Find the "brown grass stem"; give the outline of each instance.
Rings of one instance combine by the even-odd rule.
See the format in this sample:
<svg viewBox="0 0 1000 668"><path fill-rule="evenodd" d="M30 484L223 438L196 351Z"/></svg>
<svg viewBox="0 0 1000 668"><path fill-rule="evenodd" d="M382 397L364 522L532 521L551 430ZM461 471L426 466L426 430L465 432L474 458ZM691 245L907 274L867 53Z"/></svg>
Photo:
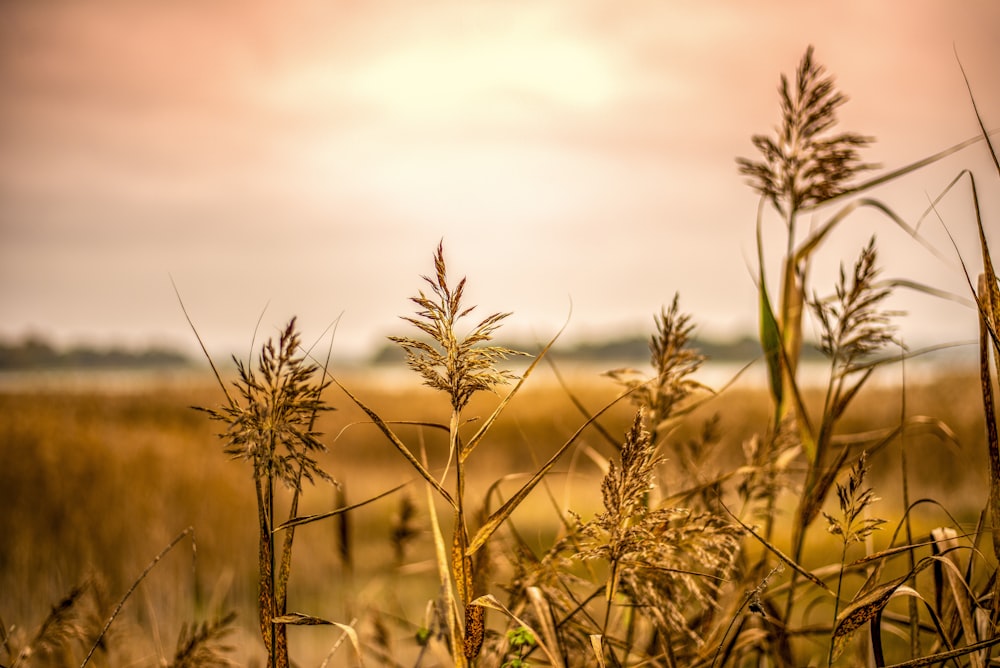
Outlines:
<svg viewBox="0 0 1000 668"><path fill-rule="evenodd" d="M116 605L113 611L82 662L79 668L85 668L101 644L104 637L120 613L126 602L138 586L155 567L181 540L190 535L193 542L194 526L189 526L178 534L155 556L131 585Z"/></svg>

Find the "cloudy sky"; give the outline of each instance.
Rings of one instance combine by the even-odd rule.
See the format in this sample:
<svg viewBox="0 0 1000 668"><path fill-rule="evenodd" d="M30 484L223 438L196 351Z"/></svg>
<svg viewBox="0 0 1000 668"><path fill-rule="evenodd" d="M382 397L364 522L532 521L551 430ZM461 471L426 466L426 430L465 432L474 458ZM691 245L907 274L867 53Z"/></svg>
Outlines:
<svg viewBox="0 0 1000 668"><path fill-rule="evenodd" d="M266 335L296 313L309 339L342 315L334 349L344 355L368 352L396 332L440 239L453 274L469 276L468 297L482 312L513 311L509 327L518 336L548 338L571 313L567 341L644 331L676 291L705 336L733 336L755 328L753 232L757 198L736 172L735 156L755 157L750 135L771 130L779 118L776 89L780 73L792 73L809 43L851 101L840 111L841 128L878 137L864 157L891 169L973 136L978 130L955 54L961 58L988 126L1000 127L1000 2L621 2L485 0L390 2L223 0L5 0L0 15L0 338L39 333L61 343L193 345L171 285L171 276L205 340L214 350L245 349L261 312ZM878 216L853 216L825 247L816 269L816 290L825 291L839 262L850 262L871 233L879 234L886 276L910 278L960 293L964 284L957 263L936 258ZM975 171L993 244L1000 247L1000 183L981 144L874 194L914 225L928 204L963 167ZM904 336L918 343L974 337L974 314L947 302L907 293L899 296ZM971 198L963 186L939 209L974 271L978 271ZM931 241L954 258L936 217L920 227ZM777 240L781 222L768 218L768 237ZM778 246L770 250L771 276L777 276Z"/></svg>

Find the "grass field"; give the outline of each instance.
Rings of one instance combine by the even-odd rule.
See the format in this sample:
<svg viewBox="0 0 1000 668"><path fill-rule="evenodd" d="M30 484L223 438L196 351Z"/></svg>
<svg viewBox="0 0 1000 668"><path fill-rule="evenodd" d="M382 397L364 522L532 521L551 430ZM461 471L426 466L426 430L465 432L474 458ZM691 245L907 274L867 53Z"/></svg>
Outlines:
<svg viewBox="0 0 1000 668"><path fill-rule="evenodd" d="M525 355L493 342L509 313L474 318L464 296L465 280L449 276L442 242L396 337L412 375L386 383L374 371L340 369L304 347L294 317L250 359L190 379L100 386L62 382L31 387L6 382L0 394L0 656L8 666L329 666L588 666L738 667L993 665L1000 640L1000 451L995 398L1000 370L1000 290L980 209L974 208L982 258L963 258L971 294L949 296L976 305L969 323L979 342L969 370L951 362L935 373L903 374L917 353L906 354L885 300L901 285L941 297L933 286L882 279L876 236L842 267L832 286L809 282L811 262L834 228L864 206L923 243L917 228L866 192L983 140L1000 169L988 132L913 164L859 183L868 136L833 132L837 110L845 101L809 48L792 79L782 76L779 135L752 137L760 159L737 159L739 171L760 196L756 280L760 347L758 383L705 387L706 360L691 343L697 320L680 309L679 295L654 316L647 365L636 371L561 367L557 339ZM772 224L787 237L779 265L768 263L761 227ZM802 361L804 345L817 345L828 362L819 368Z"/></svg>
<svg viewBox="0 0 1000 668"><path fill-rule="evenodd" d="M144 666L172 657L181 624L236 609L242 649L234 654L241 664L264 651L255 635L257 572L253 498L246 469L222 455L216 427L190 406L218 404L218 391L207 368L202 379L102 390L83 385L76 390L8 390L1 394L0 477L4 511L0 515L0 584L3 622L30 634L71 588L91 576L101 583L105 606L117 600L155 554L186 526L195 527L193 538L174 549L140 586L115 625L110 644ZM415 481L406 488L349 514L349 564L343 558L339 529L333 521L303 528L289 597L291 608L334 620L359 619L359 627L371 633L376 620L390 629L399 652L413 655L417 646L411 639L438 587L423 495ZM909 435L911 498L932 497L966 526L974 526L988 490L986 452L977 378L972 373L906 389L907 412L938 417L954 431L955 444L928 432ZM491 434L483 470L528 473L584 421L555 379L543 371ZM331 446L321 463L341 484L348 504L370 498L415 477L382 436L334 389L328 401L339 410L326 414L320 426ZM590 447L609 459L614 454L598 433L591 431L511 520L524 539L541 553L553 542L564 505L586 517L600 509L600 469L583 453ZM765 391L739 387L708 401L676 431L679 441L693 436L705 419L717 414L720 438L711 458L717 470L704 469L706 478L731 469L743 460L742 443L767 426L768 401ZM389 419L432 420L447 405L433 392L416 384L388 388L357 374L342 381ZM873 389L846 427L855 432L878 429L899 422L901 394L897 387ZM897 442L872 458L882 517L901 517L899 455ZM590 408L605 404L619 391L608 378L566 370L573 392ZM337 635L308 628L293 637L293 657L302 665L319 665ZM415 502L414 537L400 556L390 535L403 498ZM332 485L320 485L305 496L303 512L321 512L343 504ZM611 434L624 434L632 416L625 402L600 422ZM915 514L919 533L950 522L941 509L928 507ZM664 486L681 487L677 468L668 455L659 472ZM447 446L440 436L424 428L430 457L440 459ZM497 399L480 396L469 415L486 416ZM470 489L484 490L493 481L489 475L469 480ZM817 533L816 550L825 549L823 534ZM884 547L888 534L877 536L876 547ZM197 544L196 561L189 542Z"/></svg>

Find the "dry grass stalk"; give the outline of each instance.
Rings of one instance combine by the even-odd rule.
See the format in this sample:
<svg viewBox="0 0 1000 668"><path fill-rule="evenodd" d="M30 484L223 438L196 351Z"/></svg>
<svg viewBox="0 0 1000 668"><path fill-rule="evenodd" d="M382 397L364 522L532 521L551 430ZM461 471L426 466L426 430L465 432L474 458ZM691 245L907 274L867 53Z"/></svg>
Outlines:
<svg viewBox="0 0 1000 668"><path fill-rule="evenodd" d="M781 382L775 397L780 419L791 411L794 379L801 351L803 307L807 290L808 255L799 258L796 223L799 212L806 207L814 206L843 194L852 178L873 166L861 161L858 150L873 142L872 138L853 133L828 134L837 123L837 111L848 99L835 88L833 77L826 76L825 69L814 61L811 45L799 63L794 87L783 74L779 90L782 118L775 138L755 134L751 140L764 159L758 162L742 158L737 159L740 173L746 176L751 187L774 206L785 221L787 238L779 312L771 325L776 332L764 331L762 339L774 339L774 344L780 345L780 354L773 354L771 372L775 383ZM762 282L759 287L765 299L767 287Z"/></svg>
<svg viewBox="0 0 1000 668"><path fill-rule="evenodd" d="M188 527L183 530L153 558L143 571L132 584L117 604L94 641L92 646L81 664L80 668L85 668L98 649L104 648L104 639L109 631L111 626L122 610L127 601L139 585L168 553L187 536L191 536L194 552L194 527Z"/></svg>
<svg viewBox="0 0 1000 668"><path fill-rule="evenodd" d="M318 367L308 362L301 350L300 338L293 318L281 333L276 345L272 339L263 345L259 356L257 371L235 358L238 378L233 384L237 392L235 398L227 392L228 403L219 409L201 408L213 418L229 425L221 437L225 440L224 453L251 463L258 510L259 539L258 548L258 611L260 630L269 658L269 666L281 668L288 665L287 634L283 625L275 625L273 620L285 614L287 603L287 584L290 574L294 527L287 528L280 558L276 553L275 531L276 485L280 483L292 492L289 521L295 518L303 480L313 482L317 478L331 482L332 478L319 467L315 454L327 451L314 428L317 413L330 409L323 400L322 393L329 383L316 379Z"/></svg>
<svg viewBox="0 0 1000 668"><path fill-rule="evenodd" d="M669 309L664 308L654 317L655 329L649 340L650 363L656 375L650 378L644 377L641 373L632 369L616 369L606 373L631 392L630 400L645 411L647 421L650 426L650 437L653 444L658 445L660 433L682 404L687 399L696 391L705 387L692 378L705 361L706 357L691 347L691 338L694 328L690 316L679 311L679 295L675 295Z"/></svg>
<svg viewBox="0 0 1000 668"><path fill-rule="evenodd" d="M1000 384L1000 286L1000 280L995 271L976 196L976 212L983 271L979 278L976 298L979 314L979 341L980 383L982 391L990 467L990 491L989 508L993 531L992 541L995 555L1000 561L1000 477L1000 432L998 428L997 405L994 388L995 383ZM1000 173L1000 161L979 112L966 79L976 117L999 177ZM991 623L995 626L1000 625L1000 578L997 579L993 592L993 604L991 612ZM991 351L991 342L994 370L991 374L989 362Z"/></svg>
<svg viewBox="0 0 1000 668"><path fill-rule="evenodd" d="M661 461L638 411L620 449L620 462L612 460L601 484L604 510L591 521L578 523L572 536L554 548L555 553L572 548L560 561L543 561L531 582L545 583L536 579L553 577L571 591L587 590L590 585L571 576L574 565L597 561L607 564L608 572L603 585L604 610L595 623L582 616L587 606L574 593L568 601L549 586L526 590L545 591L552 609L569 619L581 616L573 622L573 652L587 657L597 636L609 666L655 656L662 651L680 666L702 652L704 624L708 624L722 583L735 561L741 533L707 513L696 514L680 508L657 508L651 504L649 493L653 489L655 469ZM561 562L566 570L552 571L545 577L544 568ZM633 610L617 623L617 611ZM632 617L618 630L616 624Z"/></svg>
<svg viewBox="0 0 1000 668"><path fill-rule="evenodd" d="M406 352L408 365L423 377L425 385L448 394L452 408L449 430L449 463L455 466L455 511L450 564L457 597L456 604L464 613L463 658L476 659L482 646L484 629L484 609L471 604L475 579L472 559L468 553L469 539L465 505L465 458L460 433L462 411L476 392L490 391L516 378L513 373L496 367L499 362L519 353L505 347L486 345L510 313L493 313L477 324L470 333L461 338L457 331L460 321L471 313L475 307L465 307L462 302L466 280L462 279L453 287L449 286L442 242L434 254L435 278L423 277L431 290L431 297L421 291L410 300L420 308L415 317L402 318L428 337L429 341L397 336L388 337ZM462 665L456 650L456 665Z"/></svg>
<svg viewBox="0 0 1000 668"><path fill-rule="evenodd" d="M651 442L649 433L642 426L641 410L636 415L622 448L620 465L612 460L601 484L604 510L595 520L582 525L579 532L583 539L579 559L604 559L610 567L605 596L609 603L615 599L622 576L622 571L644 560L642 555L650 553L656 548L656 529L669 522L678 511L669 510L653 511L647 507L646 498L653 485L653 476L656 465L662 461L655 458L655 449Z"/></svg>
<svg viewBox="0 0 1000 668"><path fill-rule="evenodd" d="M868 472L866 453L863 451L857 462L851 469L847 485L835 484L841 516L838 517L822 512L828 523L827 529L830 533L841 537L846 549L850 544L864 542L871 533L886 522L882 519L862 517L870 505L879 500L871 488L864 488L865 477Z"/></svg>
<svg viewBox="0 0 1000 668"><path fill-rule="evenodd" d="M881 310L881 304L892 291L878 283L877 252L873 236L860 254L850 275L842 267L834 296L829 299L814 298L809 304L819 323L821 331L821 350L830 360L831 370L821 414L817 423L801 405L796 414L799 435L807 455L807 468L792 530L791 560L801 563L807 531L818 516L837 477L849 459L852 450L848 447L834 448L834 437L845 412L872 374L875 367L869 363L871 357L894 341L894 328L890 319L894 312ZM797 577L799 570L794 569L784 612L784 619L789 620L797 593Z"/></svg>
<svg viewBox="0 0 1000 668"><path fill-rule="evenodd" d="M1000 496L1000 439L997 416L996 384L1000 383L1000 302L1000 281L995 270L985 231L975 179L971 171L965 170L951 184L955 183L963 176L967 176L970 182L983 268L975 287L963 260L962 265L970 291L975 299L978 317L979 382L984 414L988 458L990 470L990 487L989 498L980 523L980 530L986 516L990 521L994 556L1000 560ZM1000 161L991 138L991 132L987 130L980 113L968 78L959 59L959 63L980 131L977 139L985 142L998 176L1000 176ZM993 585L990 594L989 626L1000 629L1000 579L994 569L992 576ZM993 371L990 365L991 355L994 363Z"/></svg>
<svg viewBox="0 0 1000 668"><path fill-rule="evenodd" d="M741 173L747 176L752 187L770 200L779 211L790 216L802 208L828 200L844 192L849 181L862 171L873 167L861 161L858 150L873 142L873 138L853 133L843 133L831 136L826 135L837 123L836 111L848 100L844 94L836 90L833 78L826 76L825 69L813 60L814 49L810 45L800 62L793 87L785 75L781 76L779 90L782 118L775 138L755 134L751 140L763 157L763 162L756 162L743 158L738 159Z"/></svg>
<svg viewBox="0 0 1000 668"><path fill-rule="evenodd" d="M878 284L877 250L873 236L861 253L849 279L842 268L833 300L814 299L810 304L821 326L821 350L831 361L831 373L817 432L810 437L815 449L806 477L805 487L799 507L798 531L793 542L793 554L796 559L800 558L805 531L817 516L835 480L851 452L845 447L838 454L834 452L833 440L837 426L849 406L869 379L876 367L864 363L895 340L895 329L890 320L896 312L881 310L881 304L892 292Z"/></svg>
<svg viewBox="0 0 1000 668"><path fill-rule="evenodd" d="M891 290L878 284L877 250L874 235L862 251L848 279L842 264L833 300L814 299L810 304L821 326L821 351L830 359L838 378L861 370L858 363L881 351L889 344L895 342L894 331L890 318L899 312L880 310L881 303L891 294Z"/></svg>
<svg viewBox="0 0 1000 668"><path fill-rule="evenodd" d="M435 252L435 278L424 278L431 287L432 297L422 292L412 300L421 308L414 317L404 318L430 340L421 340L405 337L389 337L406 351L408 364L423 377L425 384L448 394L452 410L448 427L449 441L447 472L454 465L454 493L449 492L428 470L384 420L345 389L348 394L367 414L426 481L429 489L436 491L454 510L454 520L449 552L435 516L433 504L429 502L434 537L450 640L449 644L456 667L475 661L483 642L480 633L483 611L472 603L486 586L485 570L490 561L487 543L536 486L542 481L559 459L591 424L622 397L617 398L591 417L496 510L482 517L477 531L472 535L467 524L465 491L466 461L554 341L550 342L527 368L513 388L464 445L459 431L464 422L462 412L475 392L493 389L515 377L511 372L497 368L496 364L517 352L501 347L486 345L507 314L490 315L474 327L472 333L462 338L455 332L456 324L473 310L461 305L465 282L463 278L454 288L449 285L441 244Z"/></svg>
<svg viewBox="0 0 1000 668"><path fill-rule="evenodd" d="M423 277L431 289L432 298L422 291L410 300L420 308L415 317L402 317L428 337L430 341L394 336L388 337L403 348L407 356L407 364L424 378L425 384L448 394L454 410L461 411L475 393L483 390L491 391L517 378L510 371L497 369L497 363L513 355L524 354L504 347L480 345L490 341L509 313L494 313L477 324L471 333L460 339L457 330L460 321L471 313L475 307L464 308L462 300L466 280L462 278L454 288L448 285L447 270L443 254L443 243L439 243L434 258L435 278Z"/></svg>
<svg viewBox="0 0 1000 668"><path fill-rule="evenodd" d="M841 537L843 546L840 563L833 617L835 621L839 612L847 550L851 544L863 542L886 521L878 518L864 517L870 505L879 500L871 488L864 487L865 477L868 471L866 460L867 454L863 451L857 462L851 469L847 485L835 484L840 510L840 516L836 517L823 512L828 524L827 528L830 533ZM828 661L828 665L832 665L837 645L835 636L831 641Z"/></svg>

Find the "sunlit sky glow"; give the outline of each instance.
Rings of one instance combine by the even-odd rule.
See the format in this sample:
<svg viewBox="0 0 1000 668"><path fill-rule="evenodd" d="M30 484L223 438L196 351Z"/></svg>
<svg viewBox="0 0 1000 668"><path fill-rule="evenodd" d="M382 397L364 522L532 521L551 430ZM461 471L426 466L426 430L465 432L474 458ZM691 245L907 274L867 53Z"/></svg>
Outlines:
<svg viewBox="0 0 1000 668"><path fill-rule="evenodd" d="M755 157L750 135L770 131L779 118L776 89L780 73L792 73L809 43L851 101L841 111L841 127L878 137L865 157L888 168L902 166L974 135L978 130L955 54L960 56L988 127L999 127L1000 4L993 2L698 3L441 1L424 3L214 0L7 1L0 10L0 338L39 333L60 343L167 344L191 349L194 343L171 287L172 276L198 329L213 351L244 350L262 310L265 335L296 313L309 338L342 315L334 351L347 355L369 352L400 327L441 238L454 276L469 276L468 295L483 312L514 311L508 328L518 338L548 338L571 315L566 341L645 332L676 291L705 336L735 336L754 329L753 236L757 198L736 172L735 156ZM937 260L876 215L858 215L831 239L815 270L816 289L827 290L839 262L851 262L869 235L879 234L886 277L905 277L956 292L966 289L957 263ZM982 144L874 194L913 223L961 168L977 174L991 241L999 246L1000 184ZM905 337L921 344L974 337L974 314L946 302L906 293L898 297ZM975 273L979 266L968 188L951 195L939 209ZM921 227L935 246L955 256L934 217ZM777 240L780 221L768 220L768 237ZM770 273L777 276L778 248L772 249Z"/></svg>

